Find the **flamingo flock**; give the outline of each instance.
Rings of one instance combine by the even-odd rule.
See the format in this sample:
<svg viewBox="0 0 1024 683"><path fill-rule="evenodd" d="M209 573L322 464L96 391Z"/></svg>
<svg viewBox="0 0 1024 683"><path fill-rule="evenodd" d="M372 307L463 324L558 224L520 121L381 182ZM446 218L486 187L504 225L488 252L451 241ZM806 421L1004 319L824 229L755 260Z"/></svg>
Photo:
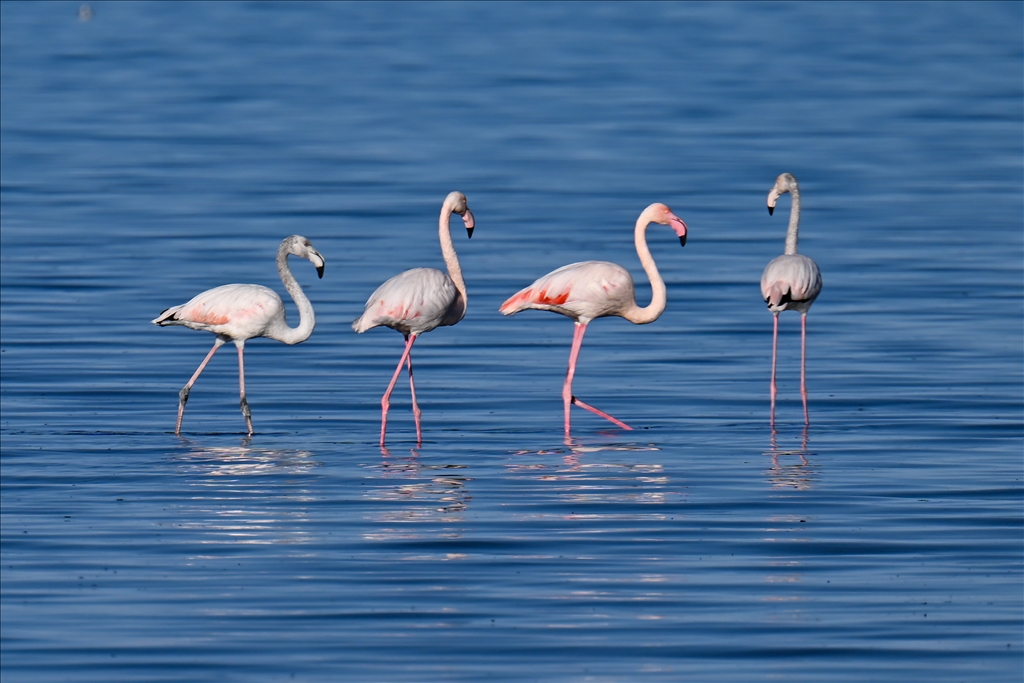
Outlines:
<svg viewBox="0 0 1024 683"><path fill-rule="evenodd" d="M623 430L633 429L627 423L576 398L571 388L583 339L591 320L615 315L638 325L655 322L667 308L667 289L645 239L650 224L669 226L685 247L688 225L664 204L655 202L641 212L634 227L635 250L653 291L648 306L637 304L633 278L623 266L605 261L581 261L558 268L512 295L498 309L506 317L529 309L551 311L574 320L574 333L562 393L565 438L570 439L571 407L575 405L605 419ZM213 346L180 392L174 433L179 436L189 392L218 349L230 340L238 349L240 406L249 437L254 433L244 376L244 345L249 338L266 337L291 345L308 340L316 325L313 307L289 268L288 256L309 259L322 279L325 260L306 237L293 235L282 240L275 259L280 279L299 310L299 326L287 326L283 299L272 289L256 284L230 284L206 290L186 303L166 309L151 322L159 326L182 326L215 334ZM433 268L414 268L395 275L379 286L368 298L363 314L351 323L354 331L361 334L375 327L388 327L402 333L405 340L404 350L381 400L380 447L385 445L390 398L404 367L408 371L417 444L422 445L421 411L416 397L411 350L419 334L459 323L467 312L468 294L451 233L451 215L460 215L471 238L476 221L464 194L452 191L443 201L439 219L439 241L447 273ZM784 254L770 261L761 278L762 295L774 317L769 422L774 433L777 390L776 371L779 314L787 309L801 313L801 388L805 425L809 425L808 396L806 385L806 315L823 286L820 272L814 260L797 253L800 206L799 188L795 176L783 172L768 195L767 208L771 215L780 196L787 193L793 198Z"/></svg>

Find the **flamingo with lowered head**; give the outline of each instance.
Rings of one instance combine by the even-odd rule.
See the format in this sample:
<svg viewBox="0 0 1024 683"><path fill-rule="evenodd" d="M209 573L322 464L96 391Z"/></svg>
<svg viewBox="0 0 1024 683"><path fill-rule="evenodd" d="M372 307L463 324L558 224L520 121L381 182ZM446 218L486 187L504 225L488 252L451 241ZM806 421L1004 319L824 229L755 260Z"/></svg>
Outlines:
<svg viewBox="0 0 1024 683"><path fill-rule="evenodd" d="M432 268L416 268L405 271L391 278L378 287L366 302L364 313L351 324L358 334L378 326L385 326L401 332L406 340L405 348L388 387L381 400L382 410L380 445L384 447L390 397L404 365L408 367L413 410L418 444L422 443L421 412L416 399L411 356L411 349L417 337L438 327L454 325L464 317L468 300L466 287L450 232L450 217L454 213L462 217L471 239L475 225L475 219L468 207L465 195L458 191L449 193L442 206L439 221L439 239L448 274Z"/></svg>
<svg viewBox="0 0 1024 683"><path fill-rule="evenodd" d="M257 337L268 337L290 345L302 342L309 338L315 326L313 307L292 274L286 259L291 254L310 260L316 268L318 277L322 278L325 264L324 259L307 238L294 234L283 240L278 250L276 264L282 281L298 307L300 322L297 328L287 326L283 301L277 293L266 287L254 284L228 284L205 291L184 304L166 309L151 323L161 326L184 326L192 329L211 332L216 335L214 345L186 385L179 391L179 403L175 434L180 434L184 410L192 387L217 350L228 341L233 341L238 349L240 406L250 437L253 433L250 408L246 398L244 376L244 345L246 340Z"/></svg>
<svg viewBox="0 0 1024 683"><path fill-rule="evenodd" d="M797 253L800 212L800 194L796 178L787 172L779 175L767 199L768 213L772 215L779 196L788 192L792 196L791 210L784 254L773 259L764 270L761 280L761 291L768 308L774 315L774 323L770 396L771 405L770 426L774 428L775 408L777 392L776 371L778 329L778 316L782 311L793 310L801 313L801 394L803 402L805 425L809 424L808 397L806 386L806 320L809 309L822 289L822 278L817 264L808 257Z"/></svg>
<svg viewBox="0 0 1024 683"><path fill-rule="evenodd" d="M572 382L581 345L587 326L593 319L610 316L619 316L635 324L648 324L659 318L666 306L668 292L646 243L646 231L650 222L671 226L685 247L687 235L687 225L664 204L654 202L638 216L635 227L635 246L642 265L650 281L653 295L650 305L641 308L636 302L633 279L625 268L614 263L599 261L587 261L566 265L542 277L504 302L498 311L505 315L512 315L526 309L548 310L574 319L575 326L567 373L562 392L565 436L570 435L570 406L574 404L598 415L627 430L632 429L627 424L577 399L572 393Z"/></svg>

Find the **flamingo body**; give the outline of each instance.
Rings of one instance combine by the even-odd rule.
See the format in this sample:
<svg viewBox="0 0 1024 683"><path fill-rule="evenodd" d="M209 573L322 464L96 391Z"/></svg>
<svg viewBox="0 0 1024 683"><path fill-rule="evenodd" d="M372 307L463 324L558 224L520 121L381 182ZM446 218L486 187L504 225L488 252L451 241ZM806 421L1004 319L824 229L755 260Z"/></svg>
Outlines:
<svg viewBox="0 0 1024 683"><path fill-rule="evenodd" d="M761 284L762 295L772 313L777 314L785 310L791 310L806 313L822 289L822 280L819 268L813 260L801 254L785 254L777 257L770 262L762 275Z"/></svg>
<svg viewBox="0 0 1024 683"><path fill-rule="evenodd" d="M548 310L574 319L575 327L567 374L563 386L564 428L566 437L570 437L570 406L576 405L600 416L625 429L632 429L627 424L581 401L572 394L572 382L579 353L588 323L597 318L611 316L622 317L636 324L647 324L659 318L666 305L666 288L647 246L645 234L649 223L669 224L685 246L687 225L664 204L656 203L646 208L637 220L634 233L634 239L638 255L652 286L652 302L642 309L636 304L634 282L628 271L618 264L602 261L586 261L566 265L540 278L505 301L499 309L503 315L512 315L526 309Z"/></svg>
<svg viewBox="0 0 1024 683"><path fill-rule="evenodd" d="M777 393L776 373L778 333L778 315L785 310L793 310L801 313L801 391L805 420L805 425L809 425L808 394L806 386L806 331L807 313L820 292L823 284L820 269L810 257L797 253L800 215L800 194L798 182L794 176L786 172L779 175L767 199L768 212L772 215L778 199L782 194L790 193L792 198L790 217L784 254L773 259L764 270L761 280L761 291L768 308L774 314L772 361L770 392L770 425L774 429L775 408Z"/></svg>
<svg viewBox="0 0 1024 683"><path fill-rule="evenodd" d="M238 350L239 370L240 405L249 435L253 434L250 409L246 398L244 380L244 345L247 340L258 337L268 337L290 345L306 341L315 327L315 317L312 306L288 268L287 257L292 254L310 260L316 268L318 276L322 277L325 263L323 258L305 237L294 235L282 241L277 253L277 268L286 289L292 296L299 310L300 324L294 329L287 325L284 304L280 296L270 288L255 284L232 284L220 286L201 293L186 303L166 309L151 323L161 326L183 326L195 330L211 332L216 336L214 345L186 385L179 391L179 404L175 434L180 434L184 410L192 387L219 347L229 341L234 342Z"/></svg>
<svg viewBox="0 0 1024 683"><path fill-rule="evenodd" d="M448 273L432 268L413 268L390 278L377 288L367 301L363 314L351 324L358 334L379 326L388 327L402 333L406 340L406 346L390 383L381 400L382 409L380 447L385 447L386 428L391 394L404 365L408 368L413 411L418 444L422 443L421 414L416 398L411 355L411 349L419 335L441 326L455 325L465 316L468 295L450 233L450 217L454 213L462 217L470 238L473 234L475 219L468 207L466 197L460 192L450 192L443 203L439 219L439 238Z"/></svg>
<svg viewBox="0 0 1024 683"><path fill-rule="evenodd" d="M547 310L566 316L585 325L596 318L619 315L635 304L635 293L633 279L626 269L614 263L601 261L586 261L566 265L540 278L508 299L498 310L505 315L512 315L526 309Z"/></svg>
<svg viewBox="0 0 1024 683"><path fill-rule="evenodd" d="M411 334L421 334L442 326L454 325L464 317L466 309L465 301L449 275L433 268L415 268L403 272L387 280L369 297L363 314L352 325L355 332L362 333L374 327L382 326L397 330L407 336Z"/></svg>

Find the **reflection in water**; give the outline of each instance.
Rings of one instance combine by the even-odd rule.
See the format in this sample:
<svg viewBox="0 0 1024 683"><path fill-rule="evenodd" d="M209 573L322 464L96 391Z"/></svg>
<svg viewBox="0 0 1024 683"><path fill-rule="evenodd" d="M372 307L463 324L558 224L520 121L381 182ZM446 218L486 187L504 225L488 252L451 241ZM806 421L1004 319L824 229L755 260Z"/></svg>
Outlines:
<svg viewBox="0 0 1024 683"><path fill-rule="evenodd" d="M463 522L463 514L472 498L466 485L473 479L457 475L458 470L466 469L465 465L442 464L438 465L422 464L418 449L409 449L409 455L394 456L388 448L381 446L381 464L367 467L379 473L381 479L402 479L401 483L369 486L364 494L367 499L388 504L374 510L370 519L387 524L418 522L437 522L448 524ZM423 527L412 527L380 527L363 535L367 540L392 540L396 538L421 538L432 532ZM435 535L444 538L461 538L462 530L445 528Z"/></svg>
<svg viewBox="0 0 1024 683"><path fill-rule="evenodd" d="M182 473L194 478L190 483L194 490L188 509L183 511L183 520L175 525L201 533L200 544L236 543L257 544L287 543L292 544L308 542L312 538L304 526L309 522L307 507L315 498L312 492L297 482L293 477L308 474L321 465L308 450L252 448L248 437L236 447L206 446L181 438L182 442L191 448L188 452L175 454L173 458Z"/></svg>
<svg viewBox="0 0 1024 683"><path fill-rule="evenodd" d="M584 445L567 436L564 448L536 451L521 450L511 453L516 459L506 466L511 473L533 475L539 480L559 482L558 497L565 502L592 504L622 503L661 504L684 494L680 491L668 490L670 482L663 465L656 463L618 462L587 462L594 454L610 452L656 452L661 450L653 444L620 444ZM622 518L621 513L602 511L588 514L573 512L569 517L576 519L592 518L597 519ZM630 513L629 518L664 518L662 514L642 514ZM527 460L528 456L542 456L540 463ZM551 455L561 456L561 465L551 461Z"/></svg>
<svg viewBox="0 0 1024 683"><path fill-rule="evenodd" d="M770 448L763 454L771 456L772 465L765 473L772 482L772 487L778 489L792 488L799 490L807 490L811 488L816 473L816 469L807 458L808 452L808 429L805 424L801 438L801 444L798 449L786 450L779 450L776 430L772 429L770 439ZM791 462L784 459L797 458L799 462Z"/></svg>

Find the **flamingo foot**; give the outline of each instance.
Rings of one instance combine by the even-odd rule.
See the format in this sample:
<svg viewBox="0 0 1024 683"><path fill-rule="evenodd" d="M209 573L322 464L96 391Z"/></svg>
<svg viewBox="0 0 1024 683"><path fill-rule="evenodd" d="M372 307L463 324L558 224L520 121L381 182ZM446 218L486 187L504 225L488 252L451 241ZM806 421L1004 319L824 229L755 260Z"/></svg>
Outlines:
<svg viewBox="0 0 1024 683"><path fill-rule="evenodd" d="M600 410L581 401L576 397L572 395L571 402L576 405L610 421L621 428L627 430L633 430L633 428L623 422Z"/></svg>

